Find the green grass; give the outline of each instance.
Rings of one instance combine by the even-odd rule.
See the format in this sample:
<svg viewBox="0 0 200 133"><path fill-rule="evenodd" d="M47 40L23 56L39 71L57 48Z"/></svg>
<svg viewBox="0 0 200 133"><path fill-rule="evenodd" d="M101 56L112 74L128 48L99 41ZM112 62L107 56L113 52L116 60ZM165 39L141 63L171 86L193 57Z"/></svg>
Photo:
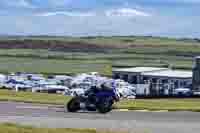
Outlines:
<svg viewBox="0 0 200 133"><path fill-rule="evenodd" d="M0 100L3 101L8 101L25 102L34 103L49 104L53 104L64 105L64 103L68 102L70 99L71 98L66 96L53 94L39 93L23 92L17 92L6 90L0 90Z"/></svg>
<svg viewBox="0 0 200 133"><path fill-rule="evenodd" d="M128 59L136 59L145 60L154 59L173 60L190 60L193 58L191 57L178 56L170 55L166 55L163 53L147 53L151 51L147 50L143 53L135 50L135 53L128 52L126 53L115 52L113 53L93 53L75 52L59 52L44 50L22 49L0 49L0 57L13 57L26 58L24 57L30 58L47 59L51 59L70 60L95 60L93 59L102 60L109 60ZM153 52L157 52L159 51L155 51Z"/></svg>
<svg viewBox="0 0 200 133"><path fill-rule="evenodd" d="M186 57L169 55L159 54L153 54L121 53L85 53L81 52L77 53L70 52L64 53L66 52L54 52L46 50L40 50L20 49L16 49L8 50L0 50L0 72L27 72L44 73L51 74L55 73L60 74L70 74L87 72L96 71L102 74L107 75L111 75L112 70L110 66L117 67L133 67L138 66L167 67L169 64L173 66L173 68L191 69L193 60L192 57Z"/></svg>
<svg viewBox="0 0 200 133"><path fill-rule="evenodd" d="M0 132L3 133L113 133L115 132L116 133L116 131L112 131L114 132L108 130L107 131L105 130L88 129L77 129L61 128L38 128L30 126L24 126L16 124L6 123L2 124L0 124Z"/></svg>
<svg viewBox="0 0 200 133"><path fill-rule="evenodd" d="M119 109L126 109L135 110L139 109L156 110L161 110L180 111L196 111L200 112L200 99L151 99L145 100L141 99L138 99L134 100L123 100L118 103L114 106L114 108ZM49 94L41 93L21 92L16 92L5 90L0 90L0 101L7 101L26 102L33 103L48 104L52 104L62 106L66 103L72 98L70 97L69 97L61 95Z"/></svg>
<svg viewBox="0 0 200 133"><path fill-rule="evenodd" d="M49 73L66 74L79 73L96 71L101 73L102 74L111 75L111 69L108 73L108 69L110 65L109 62L102 60L89 60L85 61L81 60L68 60L50 59L46 59L28 58L8 57L3 57L5 58L0 58L0 72L24 72L43 73Z"/></svg>
<svg viewBox="0 0 200 133"><path fill-rule="evenodd" d="M195 111L200 112L200 99L196 98L198 99L144 99L137 99L136 101L128 100L123 100L119 103L117 103L116 108L121 109L139 110L157 110L161 110L178 111Z"/></svg>
<svg viewBox="0 0 200 133"><path fill-rule="evenodd" d="M59 73L63 74L74 73L80 73L85 72L96 71L106 75L111 75L111 66L118 67L132 67L139 66L166 67L170 64L174 68L188 69L192 70L193 57L199 54L200 48L200 42L196 40L192 39L181 39L158 37L153 37L135 36L131 36L95 37L82 37L78 38L72 37L68 37L60 36L62 37L48 36L31 36L27 37L0 37L0 41L11 41L10 45L17 41L25 41L29 43L45 45L44 41L53 44L58 44L59 40L64 45L70 42L83 42L82 45L87 44L93 44L103 46L107 48L109 52L102 53L98 52L91 52L94 50L88 47L89 52L84 52L79 49L79 52L73 52L69 50L67 52L55 51L51 51L47 49L0 49L0 72L16 72L20 71L25 72L48 73L46 74ZM70 45L77 45L74 43ZM36 41L36 43L32 42ZM76 44L80 45L79 43Z"/></svg>

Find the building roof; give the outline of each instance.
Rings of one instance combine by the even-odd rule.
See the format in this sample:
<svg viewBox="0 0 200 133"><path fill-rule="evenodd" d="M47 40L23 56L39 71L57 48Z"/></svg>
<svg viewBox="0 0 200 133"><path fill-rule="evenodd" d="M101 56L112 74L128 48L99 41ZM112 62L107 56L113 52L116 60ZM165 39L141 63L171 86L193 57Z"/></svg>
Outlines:
<svg viewBox="0 0 200 133"><path fill-rule="evenodd" d="M200 56L196 56L195 59L200 59Z"/></svg>
<svg viewBox="0 0 200 133"><path fill-rule="evenodd" d="M150 72L159 71L168 70L168 68L164 68L154 67L135 67L133 68L126 68L114 69L113 72L131 72L129 73L133 72L131 73L137 73Z"/></svg>
<svg viewBox="0 0 200 133"><path fill-rule="evenodd" d="M180 78L192 78L192 71L187 71L173 70L165 70L163 71L158 71L150 72L146 72L142 73L142 75L147 76L152 76L161 77L165 77Z"/></svg>

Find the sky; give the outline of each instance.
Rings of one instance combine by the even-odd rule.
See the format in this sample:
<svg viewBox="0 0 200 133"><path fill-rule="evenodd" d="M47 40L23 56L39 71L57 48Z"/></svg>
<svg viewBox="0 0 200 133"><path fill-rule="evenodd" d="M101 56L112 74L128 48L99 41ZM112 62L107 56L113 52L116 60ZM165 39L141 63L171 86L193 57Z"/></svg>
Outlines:
<svg viewBox="0 0 200 133"><path fill-rule="evenodd" d="M74 36L94 36L137 35L145 35L175 37L179 37L200 38L200 32L199 28L200 20L200 0L0 0L0 35L41 35Z"/></svg>

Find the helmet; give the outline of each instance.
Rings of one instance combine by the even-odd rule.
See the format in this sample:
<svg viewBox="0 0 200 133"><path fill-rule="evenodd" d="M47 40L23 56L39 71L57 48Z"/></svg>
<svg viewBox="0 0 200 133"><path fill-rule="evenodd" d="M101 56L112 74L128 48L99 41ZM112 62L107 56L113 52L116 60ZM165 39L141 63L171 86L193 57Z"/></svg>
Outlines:
<svg viewBox="0 0 200 133"><path fill-rule="evenodd" d="M101 84L101 88L110 90L114 87L113 86L112 82L103 82L105 83Z"/></svg>

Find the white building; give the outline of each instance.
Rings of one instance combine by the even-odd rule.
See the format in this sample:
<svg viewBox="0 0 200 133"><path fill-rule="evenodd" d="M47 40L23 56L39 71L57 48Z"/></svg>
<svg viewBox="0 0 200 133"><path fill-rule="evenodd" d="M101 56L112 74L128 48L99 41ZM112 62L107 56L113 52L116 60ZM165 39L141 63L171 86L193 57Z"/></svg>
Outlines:
<svg viewBox="0 0 200 133"><path fill-rule="evenodd" d="M146 96L148 91L149 92L148 95L150 94L155 95L168 95L173 94L175 88L189 88L192 83L192 71L172 70L168 68L150 67L136 67L134 68L114 69L113 72L113 78L116 79L122 79L132 84L138 84L142 85L146 84L150 85L148 89L143 89L139 87L137 89L141 89L145 91L144 93ZM137 91L141 93L142 95L141 90L139 90Z"/></svg>

